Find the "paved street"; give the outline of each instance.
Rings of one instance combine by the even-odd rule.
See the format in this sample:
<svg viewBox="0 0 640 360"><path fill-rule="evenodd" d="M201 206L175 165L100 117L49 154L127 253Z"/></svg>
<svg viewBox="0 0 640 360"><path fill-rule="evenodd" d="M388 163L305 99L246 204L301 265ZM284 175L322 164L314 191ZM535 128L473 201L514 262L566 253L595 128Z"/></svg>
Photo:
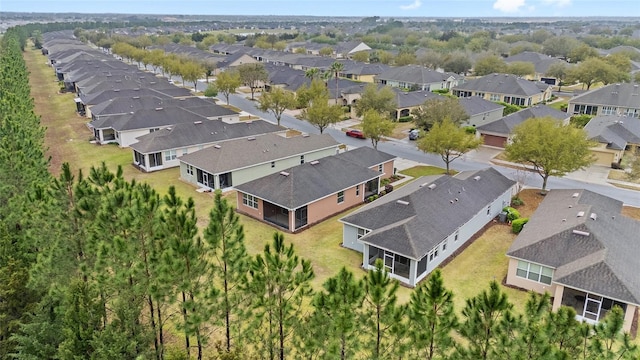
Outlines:
<svg viewBox="0 0 640 360"><path fill-rule="evenodd" d="M566 189L577 188L590 190L622 201L628 205L640 207L640 192L616 187L598 180L593 173L585 172L577 172L563 178L550 177L547 185L548 189ZM446 166L439 155L432 154L426 154L418 150L413 142L406 140L390 140L378 144L378 149L405 159L417 162L442 167ZM519 173L514 169L487 163L491 153L481 152L467 154L462 158L458 159L451 163L451 167L458 171L475 170L492 166L506 176L514 180L518 179ZM244 111L249 112L275 123L276 121L272 114L259 111L255 106L255 102L247 99L242 95L234 94L230 96L230 104ZM304 132L318 134L319 130L307 122L285 114L281 117L281 125ZM370 141L348 137L340 129L331 127L325 131L333 136L336 140L349 146L372 146ZM536 173L531 173L523 180L527 187L542 187L542 180Z"/></svg>

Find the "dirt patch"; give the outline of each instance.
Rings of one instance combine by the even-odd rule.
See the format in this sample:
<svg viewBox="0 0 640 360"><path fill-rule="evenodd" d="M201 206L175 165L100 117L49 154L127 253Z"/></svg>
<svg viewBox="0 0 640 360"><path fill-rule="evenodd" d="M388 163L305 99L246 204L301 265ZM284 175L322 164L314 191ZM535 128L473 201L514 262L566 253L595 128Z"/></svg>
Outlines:
<svg viewBox="0 0 640 360"><path fill-rule="evenodd" d="M624 206L621 212L622 214L623 215L640 221L640 208L636 207L626 206Z"/></svg>
<svg viewBox="0 0 640 360"><path fill-rule="evenodd" d="M529 217L533 214L540 204L544 198L544 196L540 194L540 189L526 189L519 192L518 196L525 204L518 206L514 206L518 211L522 217Z"/></svg>

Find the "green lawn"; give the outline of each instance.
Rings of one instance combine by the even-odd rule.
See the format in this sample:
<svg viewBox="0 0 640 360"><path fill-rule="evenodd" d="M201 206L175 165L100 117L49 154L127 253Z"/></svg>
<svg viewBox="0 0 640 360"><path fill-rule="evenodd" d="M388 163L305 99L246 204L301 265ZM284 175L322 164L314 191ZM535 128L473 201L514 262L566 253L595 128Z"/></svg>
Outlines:
<svg viewBox="0 0 640 360"><path fill-rule="evenodd" d="M431 166L417 166L400 171L400 173L415 178L423 176L438 175L445 174L446 170L442 168ZM455 171L451 170L452 174L456 173Z"/></svg>

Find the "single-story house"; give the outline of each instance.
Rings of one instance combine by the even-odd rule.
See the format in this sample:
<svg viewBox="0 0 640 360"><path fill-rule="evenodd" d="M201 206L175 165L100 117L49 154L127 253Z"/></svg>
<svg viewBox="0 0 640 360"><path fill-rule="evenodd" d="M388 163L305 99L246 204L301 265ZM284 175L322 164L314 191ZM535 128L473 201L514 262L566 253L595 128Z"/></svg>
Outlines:
<svg viewBox="0 0 640 360"><path fill-rule="evenodd" d="M621 214L623 202L583 189L571 190L551 190L506 253L509 260L507 284L541 293L549 292L553 298L553 311L562 306L569 306L575 309L579 320L596 324L616 305L621 307L625 313L623 330L630 331L634 317L640 304L640 241L638 235L640 231L640 222Z"/></svg>
<svg viewBox="0 0 640 360"><path fill-rule="evenodd" d="M609 166L615 163L620 163L626 149L627 150L640 155L640 122L638 119L612 115L604 115L592 118L584 129L588 134L589 139L597 142L597 146L590 148L596 159L596 164Z"/></svg>
<svg viewBox="0 0 640 360"><path fill-rule="evenodd" d="M515 189L515 182L507 178L491 167L483 170L461 172L454 176L439 175L419 178L347 216L339 220L343 223L343 246L363 253L363 268L374 269L376 260L381 259L390 276L413 288L433 270L471 239L474 235L495 218L510 201Z"/></svg>
<svg viewBox="0 0 640 360"><path fill-rule="evenodd" d="M498 104L478 97L469 97L465 98L458 98L459 103L462 105L469 117L469 119L461 125L465 126L472 126L477 127L497 120L503 117L504 106Z"/></svg>
<svg viewBox="0 0 640 360"><path fill-rule="evenodd" d="M524 77L528 80L540 81L552 85L558 85L558 78L546 75L552 64L560 63L564 64L567 68L572 65L566 62L566 61L536 52L528 51L524 51L506 58L503 60L508 64L515 62L527 62L534 65L534 73Z"/></svg>
<svg viewBox="0 0 640 360"><path fill-rule="evenodd" d="M256 219L270 223L288 232L297 232L351 207L362 204L367 197L378 193L381 172L365 167L353 162L351 157L344 157L348 152L326 157L274 173L237 186L237 210Z"/></svg>
<svg viewBox="0 0 640 360"><path fill-rule="evenodd" d="M378 83L404 89L430 91L446 89L450 89L455 87L464 82L464 78L458 74L436 71L425 67L414 65L408 65L406 66L392 67L382 73L378 74L375 78L376 83Z"/></svg>
<svg viewBox="0 0 640 360"><path fill-rule="evenodd" d="M610 84L601 88L588 91L582 94L569 99L567 111L569 114L606 115L616 115L625 116L631 118L640 118L640 90L638 84L630 83L622 83L620 84Z"/></svg>
<svg viewBox="0 0 640 360"><path fill-rule="evenodd" d="M482 136L484 139L484 145L503 148L512 141L512 136L514 128L526 120L532 118L551 117L557 119L565 124L569 123L569 114L544 105L536 105L510 114L499 119L477 127L477 136Z"/></svg>
<svg viewBox="0 0 640 360"><path fill-rule="evenodd" d="M385 179L389 178L395 174L394 162L397 158L396 156L377 150L367 146L362 146L340 154L342 158L361 166L377 171L381 174L381 179Z"/></svg>
<svg viewBox="0 0 640 360"><path fill-rule="evenodd" d="M230 140L179 157L181 179L187 182L208 190L230 188L250 181L266 175L279 172L294 166L326 157L337 153L339 144L328 134L318 135L306 134L289 137L284 134L267 133L263 135L244 139Z"/></svg>
<svg viewBox="0 0 640 360"><path fill-rule="evenodd" d="M503 102L520 106L530 106L550 100L552 95L552 86L542 82L536 82L523 79L514 75L493 73L479 78L469 80L462 84L453 87L452 94L458 97L466 97L477 96L490 101L499 102Z"/></svg>
<svg viewBox="0 0 640 360"><path fill-rule="evenodd" d="M232 123L221 121L196 121L192 123L182 123L138 137L136 142L130 145L133 152L133 162L141 171L150 172L175 167L180 165L178 157L230 140L246 138L284 130L280 127L264 120L249 121Z"/></svg>

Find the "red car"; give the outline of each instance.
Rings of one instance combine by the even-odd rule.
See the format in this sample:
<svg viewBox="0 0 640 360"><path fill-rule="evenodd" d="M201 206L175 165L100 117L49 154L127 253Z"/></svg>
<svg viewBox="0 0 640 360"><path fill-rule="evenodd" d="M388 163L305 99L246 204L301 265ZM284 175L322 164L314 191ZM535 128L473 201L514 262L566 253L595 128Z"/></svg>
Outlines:
<svg viewBox="0 0 640 360"><path fill-rule="evenodd" d="M352 137L356 138L365 139L365 137L361 130L351 129L346 132L346 135Z"/></svg>

